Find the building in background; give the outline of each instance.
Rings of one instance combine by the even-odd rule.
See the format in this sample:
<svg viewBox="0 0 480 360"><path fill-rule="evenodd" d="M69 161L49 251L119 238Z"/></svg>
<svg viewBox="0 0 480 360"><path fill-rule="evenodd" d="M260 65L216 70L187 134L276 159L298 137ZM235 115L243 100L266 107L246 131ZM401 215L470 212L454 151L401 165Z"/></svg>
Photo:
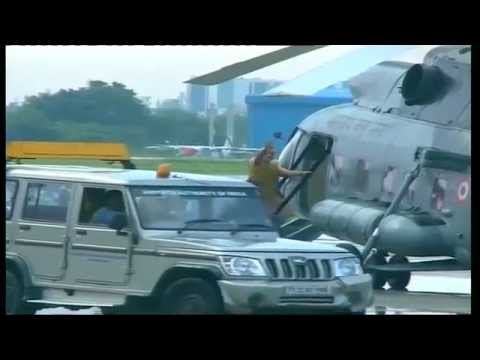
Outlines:
<svg viewBox="0 0 480 360"><path fill-rule="evenodd" d="M222 83L217 86L217 105L219 109L224 111L232 107L246 110L245 99L246 96L249 95L250 81L243 78L235 79Z"/></svg>
<svg viewBox="0 0 480 360"><path fill-rule="evenodd" d="M251 95L260 95L269 90L281 84L282 82L275 80L267 80L256 78L253 79L239 78L222 83L217 86L217 106L222 112L235 107L236 111L246 111L246 106L245 97Z"/></svg>
<svg viewBox="0 0 480 360"><path fill-rule="evenodd" d="M273 80L267 80L255 78L256 79L250 79L249 82L250 83L249 88L249 95L261 95L267 91L273 88L282 84L282 82L281 81Z"/></svg>
<svg viewBox="0 0 480 360"><path fill-rule="evenodd" d="M163 109L176 110L182 109L182 105L179 99L167 99L162 102L161 102L159 107Z"/></svg>
<svg viewBox="0 0 480 360"><path fill-rule="evenodd" d="M185 109L186 107L186 97L185 92L181 92L177 98L179 102L181 109Z"/></svg>
<svg viewBox="0 0 480 360"><path fill-rule="evenodd" d="M248 96L246 100L248 111L248 147L258 148L262 147L268 142L273 142L278 153L283 149L296 126L307 117L315 112L327 107L344 103L348 103L352 101L352 96L348 88L339 84L320 91L311 96L297 95L256 95Z"/></svg>
<svg viewBox="0 0 480 360"><path fill-rule="evenodd" d="M209 94L210 90L208 86L204 86L191 84L188 84L187 87L186 106L186 110L196 113L206 113L209 102Z"/></svg>

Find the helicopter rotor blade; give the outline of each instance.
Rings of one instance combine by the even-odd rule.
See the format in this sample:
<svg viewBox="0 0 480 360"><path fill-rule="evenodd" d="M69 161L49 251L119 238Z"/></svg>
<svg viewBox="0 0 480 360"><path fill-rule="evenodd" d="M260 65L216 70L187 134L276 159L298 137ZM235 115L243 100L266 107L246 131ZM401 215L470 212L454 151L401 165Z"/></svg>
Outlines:
<svg viewBox="0 0 480 360"><path fill-rule="evenodd" d="M314 96L322 90L337 83L346 82L371 67L384 61L408 61L421 62L426 54L438 45L367 45L356 49L334 60L325 63L305 73L294 79L267 91L262 95L277 95L281 94L286 95Z"/></svg>
<svg viewBox="0 0 480 360"><path fill-rule="evenodd" d="M201 76L193 78L184 82L186 83L200 85L216 85L243 75L283 61L290 59L309 52L328 46L329 45L317 45L313 46L290 46L265 54L255 57L245 61L238 62Z"/></svg>

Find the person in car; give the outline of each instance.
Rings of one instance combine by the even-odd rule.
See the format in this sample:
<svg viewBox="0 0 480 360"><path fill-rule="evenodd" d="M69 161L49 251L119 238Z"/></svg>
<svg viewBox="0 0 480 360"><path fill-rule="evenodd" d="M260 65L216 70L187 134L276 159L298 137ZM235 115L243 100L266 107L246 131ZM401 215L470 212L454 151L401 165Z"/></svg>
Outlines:
<svg viewBox="0 0 480 360"><path fill-rule="evenodd" d="M104 206L96 211L92 217L91 222L92 224L106 225L106 226L110 225L113 219L117 215L125 215L123 200L121 192L112 190L106 194L106 202Z"/></svg>

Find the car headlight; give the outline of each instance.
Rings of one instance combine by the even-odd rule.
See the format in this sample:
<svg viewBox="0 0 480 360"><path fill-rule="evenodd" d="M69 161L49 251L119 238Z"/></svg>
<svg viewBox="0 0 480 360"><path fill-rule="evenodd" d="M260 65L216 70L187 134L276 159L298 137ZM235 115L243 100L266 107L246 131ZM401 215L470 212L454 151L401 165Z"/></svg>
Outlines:
<svg viewBox="0 0 480 360"><path fill-rule="evenodd" d="M221 263L223 268L228 275L235 276L267 276L266 272L259 260L255 259L248 258L242 257L237 257L221 256Z"/></svg>
<svg viewBox="0 0 480 360"><path fill-rule="evenodd" d="M335 276L340 277L351 276L358 275L363 273L363 271L360 260L357 258L342 258L344 259L333 260Z"/></svg>

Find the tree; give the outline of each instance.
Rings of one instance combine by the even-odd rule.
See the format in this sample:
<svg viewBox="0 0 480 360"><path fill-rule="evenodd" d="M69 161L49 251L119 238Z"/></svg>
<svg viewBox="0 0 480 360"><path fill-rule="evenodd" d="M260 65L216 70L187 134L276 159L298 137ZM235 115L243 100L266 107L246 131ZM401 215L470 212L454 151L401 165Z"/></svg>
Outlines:
<svg viewBox="0 0 480 360"><path fill-rule="evenodd" d="M149 109L136 95L134 91L126 88L123 84L117 83L110 85L102 81L94 80L96 81L89 81L88 86L75 90L61 90L54 94L42 94L28 97L25 104L32 106L43 112L47 117L53 121L67 121L76 123L91 122L101 123L107 125L113 124L120 125L133 125L147 121L149 114Z"/></svg>
<svg viewBox="0 0 480 360"><path fill-rule="evenodd" d="M30 106L21 106L18 110L11 112L7 112L6 121L6 141L18 140L31 141L35 140L52 141L58 140L61 136L61 132L57 125L46 117L44 113Z"/></svg>
<svg viewBox="0 0 480 360"><path fill-rule="evenodd" d="M168 109L156 108L152 114L149 129L151 129L150 138L150 142L157 143L168 141L172 144L180 144L203 145L208 144L208 124L206 120L199 117L192 113L177 109Z"/></svg>
<svg viewBox="0 0 480 360"><path fill-rule="evenodd" d="M135 147L143 147L149 144L162 143L168 141L172 144L183 144L204 145L208 143L208 121L188 112L178 109L149 109L138 97L134 91L117 82L110 84L97 80L89 82L87 87L76 89L63 89L53 94L44 93L27 97L22 105L12 105L7 108L7 140L79 141L119 141Z"/></svg>

